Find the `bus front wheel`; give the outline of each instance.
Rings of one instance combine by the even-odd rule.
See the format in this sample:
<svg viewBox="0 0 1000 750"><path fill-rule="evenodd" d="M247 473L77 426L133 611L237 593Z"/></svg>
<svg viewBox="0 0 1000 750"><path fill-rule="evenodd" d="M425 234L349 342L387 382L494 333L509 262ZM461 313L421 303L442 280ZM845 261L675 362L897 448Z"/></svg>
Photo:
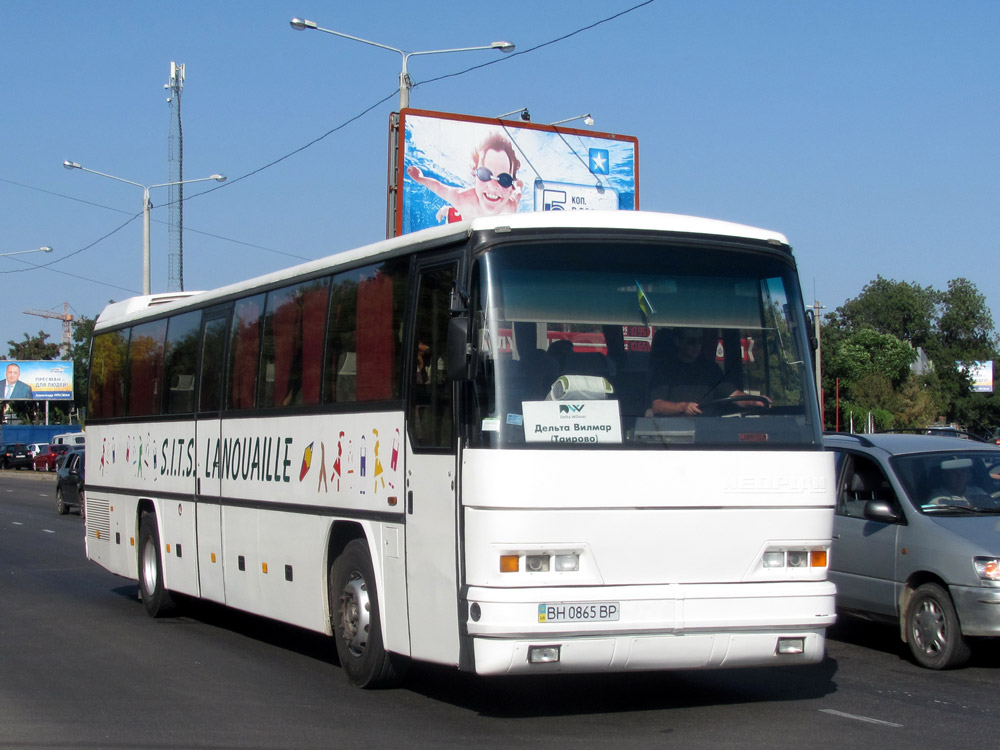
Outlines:
<svg viewBox="0 0 1000 750"><path fill-rule="evenodd" d="M163 570L156 516L152 513L146 513L142 518L140 525L138 552L138 572L140 597L148 614L153 617L160 617L170 613L174 608L173 600L164 585Z"/></svg>
<svg viewBox="0 0 1000 750"><path fill-rule="evenodd" d="M364 540L357 539L348 543L332 564L329 577L329 593L332 629L341 666L349 682L353 685L364 688L387 687L398 683L402 675L395 657L385 650L382 635L377 592L369 548Z"/></svg>

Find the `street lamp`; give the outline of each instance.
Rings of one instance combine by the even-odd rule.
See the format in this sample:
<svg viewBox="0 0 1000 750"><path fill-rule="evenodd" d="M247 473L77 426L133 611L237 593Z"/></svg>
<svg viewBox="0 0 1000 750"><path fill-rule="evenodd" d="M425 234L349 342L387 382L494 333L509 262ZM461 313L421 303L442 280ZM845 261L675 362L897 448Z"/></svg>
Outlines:
<svg viewBox="0 0 1000 750"><path fill-rule="evenodd" d="M35 249L19 251L0 253L0 257L4 257L9 256L30 253L39 252L52 253L53 248L49 246L44 246Z"/></svg>
<svg viewBox="0 0 1000 750"><path fill-rule="evenodd" d="M409 92L412 87L412 82L408 73L408 61L411 56L494 49L499 50L503 53L510 53L516 48L512 42L500 41L493 42L489 45L450 49L410 52L332 30L320 27L315 22L305 19L294 18L289 22L292 28L300 31L308 29L320 31L395 52L401 55L402 61L402 67L399 77L400 104L400 111L409 107Z"/></svg>
<svg viewBox="0 0 1000 750"><path fill-rule="evenodd" d="M144 192L143 201L143 295L150 295L150 213L151 205L148 192L153 188L179 185L210 180L221 182L226 181L226 176L219 174L215 174L208 177L151 185L146 185L87 168L82 166L78 162L63 161L63 166L70 170L77 169L142 188Z"/></svg>
<svg viewBox="0 0 1000 750"><path fill-rule="evenodd" d="M591 126L594 124L594 119L588 112L587 114L565 119L550 123L551 126L555 126L582 119L586 125Z"/></svg>

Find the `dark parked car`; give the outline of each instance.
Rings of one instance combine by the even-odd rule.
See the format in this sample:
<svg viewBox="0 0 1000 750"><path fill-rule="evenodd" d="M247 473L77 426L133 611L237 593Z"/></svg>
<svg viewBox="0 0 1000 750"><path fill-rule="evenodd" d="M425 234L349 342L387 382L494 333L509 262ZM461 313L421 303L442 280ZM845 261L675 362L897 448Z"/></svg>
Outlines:
<svg viewBox="0 0 1000 750"><path fill-rule="evenodd" d="M845 613L895 624L918 664L935 670L959 666L970 657L970 639L1000 636L1000 451L995 445L950 437L896 434L828 434L824 440L827 449L835 451L838 470L837 501L829 577L837 586L837 607Z"/></svg>
<svg viewBox="0 0 1000 750"><path fill-rule="evenodd" d="M67 513L70 507L78 507L81 518L85 517L85 449L75 449L68 452L58 468L56 486L57 511L60 515Z"/></svg>
<svg viewBox="0 0 1000 750"><path fill-rule="evenodd" d="M72 447L68 445L44 445L34 457L32 461L33 468L38 471L55 471L58 466L59 459Z"/></svg>
<svg viewBox="0 0 1000 750"><path fill-rule="evenodd" d="M0 468L5 469L12 469L31 468L32 464L31 459L27 450L27 445L22 443L11 443L3 446L0 452Z"/></svg>

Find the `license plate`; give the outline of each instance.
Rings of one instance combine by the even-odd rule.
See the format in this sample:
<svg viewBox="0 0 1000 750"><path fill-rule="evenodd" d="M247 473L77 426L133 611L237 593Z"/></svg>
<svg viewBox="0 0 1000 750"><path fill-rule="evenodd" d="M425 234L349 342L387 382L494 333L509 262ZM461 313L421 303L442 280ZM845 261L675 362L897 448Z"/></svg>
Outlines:
<svg viewBox="0 0 1000 750"><path fill-rule="evenodd" d="M538 605L538 623L567 622L608 621L618 621L620 614L620 602L598 602L596 603L547 603Z"/></svg>

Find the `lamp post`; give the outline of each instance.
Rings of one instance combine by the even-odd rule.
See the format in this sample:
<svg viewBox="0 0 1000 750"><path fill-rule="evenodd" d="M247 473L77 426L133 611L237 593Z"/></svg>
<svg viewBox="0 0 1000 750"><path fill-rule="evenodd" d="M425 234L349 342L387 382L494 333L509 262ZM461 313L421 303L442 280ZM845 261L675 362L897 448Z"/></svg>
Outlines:
<svg viewBox="0 0 1000 750"><path fill-rule="evenodd" d="M315 22L304 19L294 18L289 22L292 28L299 31L308 29L320 31L395 52L401 55L402 61L402 67L399 77L399 89L400 93L399 108L403 110L409 107L409 92L412 87L412 82L408 73L408 59L413 56L481 50L496 49L504 53L510 53L516 48L512 42L500 41L493 42L489 45L449 49L411 52L407 52L393 47L318 26Z"/></svg>
<svg viewBox="0 0 1000 750"><path fill-rule="evenodd" d="M586 125L591 126L594 124L594 120L590 113L565 119L550 123L551 126L555 126L582 119Z"/></svg>
<svg viewBox="0 0 1000 750"><path fill-rule="evenodd" d="M52 253L53 248L49 246L44 246L35 249L19 251L0 253L0 257L4 257L8 256L24 254L29 253L39 252Z"/></svg>
<svg viewBox="0 0 1000 750"><path fill-rule="evenodd" d="M215 174L208 177L151 185L146 185L84 167L77 162L63 161L63 166L70 170L77 169L142 188L144 192L143 199L143 295L150 295L150 213L151 205L149 197L149 191L154 188L171 186L211 180L222 182L226 180L225 175Z"/></svg>

